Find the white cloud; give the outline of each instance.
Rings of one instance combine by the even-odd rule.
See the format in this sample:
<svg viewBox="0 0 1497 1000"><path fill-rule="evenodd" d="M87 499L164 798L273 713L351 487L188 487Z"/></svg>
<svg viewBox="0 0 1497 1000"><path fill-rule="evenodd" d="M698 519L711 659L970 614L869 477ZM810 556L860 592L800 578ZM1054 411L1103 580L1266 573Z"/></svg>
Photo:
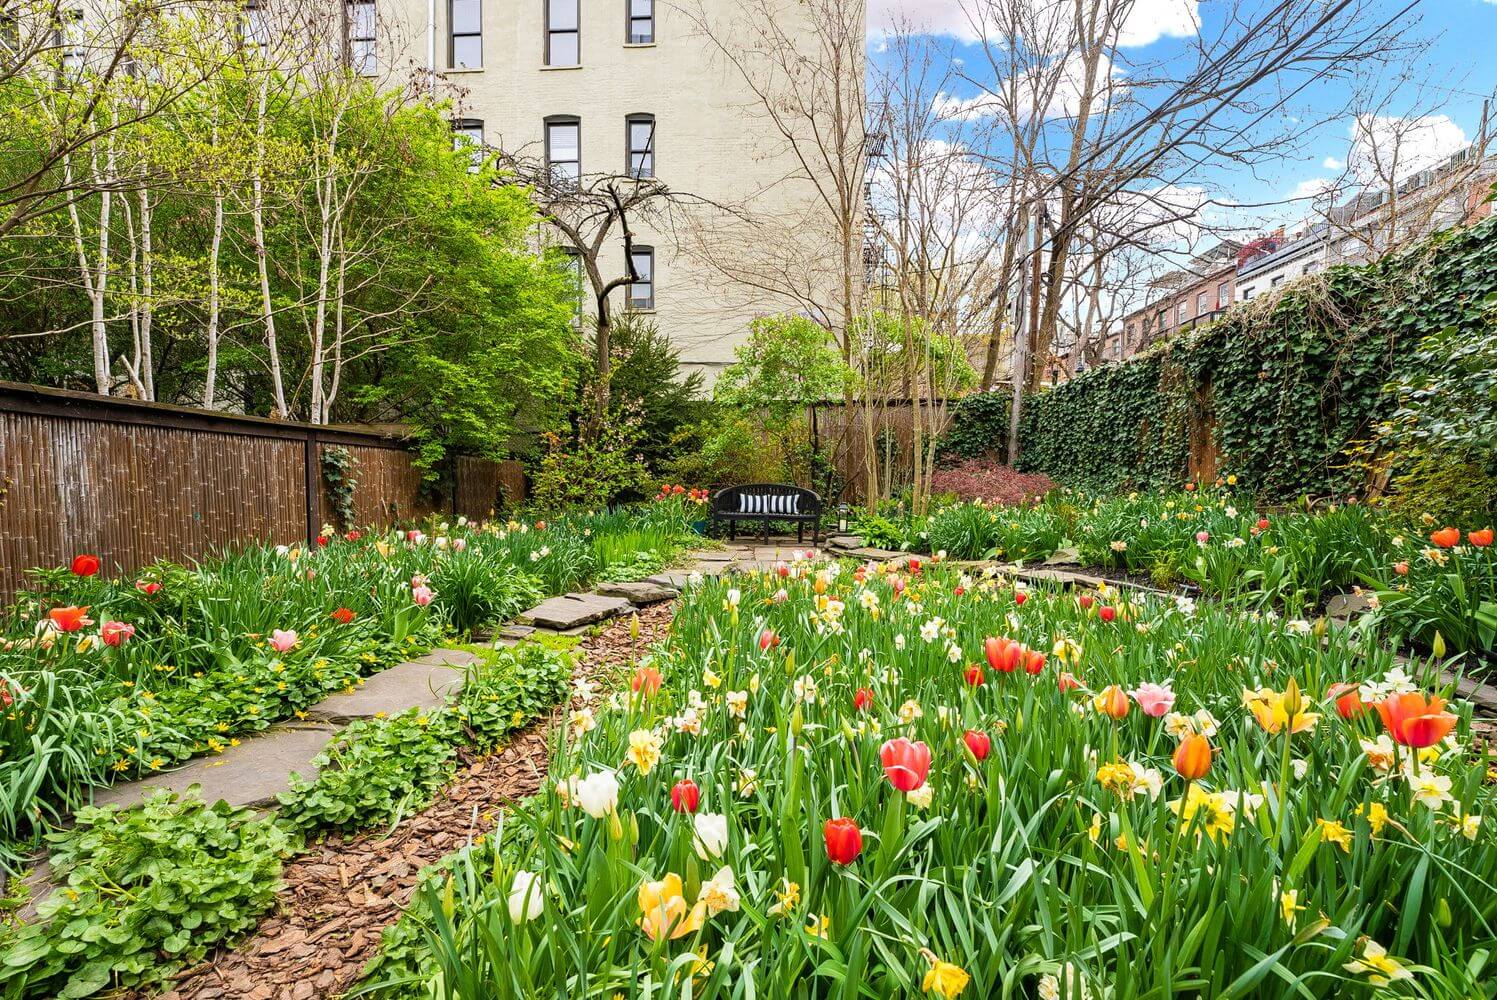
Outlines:
<svg viewBox="0 0 1497 1000"><path fill-rule="evenodd" d="M1005 112L1005 102L1012 101L1019 116L1026 119L1033 115L1037 104L1045 102L1044 119L1061 119L1075 116L1080 107L1085 86L1085 64L1079 55L1072 55L1063 65L1052 61L1051 66L1060 66L1061 72L1058 79L1048 66L1025 75L1012 89L1005 80L995 85L992 89L966 98L941 92L932 100L932 112L939 119L947 121L969 121L998 116ZM1124 86L1120 72L1104 54L1099 59L1097 78L1092 87L1096 98L1092 107L1104 106L1115 100Z"/></svg>
<svg viewBox="0 0 1497 1000"><path fill-rule="evenodd" d="M1340 160L1333 156L1327 156L1322 163L1322 167L1327 170L1338 171L1345 168L1345 161ZM1491 0L1494 4L1497 0Z"/></svg>
<svg viewBox="0 0 1497 1000"><path fill-rule="evenodd" d="M868 30L871 35L887 34L906 24L913 30L930 34L948 36L963 42L978 41L992 30L984 24L984 0L868 0ZM1136 0L1121 30L1118 44L1125 48L1146 46L1164 38L1187 38L1196 36L1200 27L1199 0ZM1072 9L1069 0L1033 0L1044 13Z"/></svg>
<svg viewBox="0 0 1497 1000"><path fill-rule="evenodd" d="M1399 181L1442 161L1469 144L1464 130L1447 115L1440 114L1412 118L1363 114L1356 117L1351 124L1351 141L1348 159L1351 175L1364 184L1385 184Z"/></svg>

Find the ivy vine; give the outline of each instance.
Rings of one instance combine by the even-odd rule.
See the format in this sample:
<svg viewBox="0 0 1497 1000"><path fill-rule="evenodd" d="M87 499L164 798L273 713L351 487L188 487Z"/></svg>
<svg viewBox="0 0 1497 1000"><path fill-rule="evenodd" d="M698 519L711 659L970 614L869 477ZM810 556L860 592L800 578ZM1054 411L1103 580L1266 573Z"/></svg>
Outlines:
<svg viewBox="0 0 1497 1000"><path fill-rule="evenodd" d="M340 446L324 446L321 450L322 476L339 529L345 532L355 527L356 510L355 505L355 492L358 482L353 476L355 462L347 447Z"/></svg>
<svg viewBox="0 0 1497 1000"><path fill-rule="evenodd" d="M1278 296L1238 304L1213 323L1157 345L1127 362L1100 366L1027 399L1021 427L1021 467L1092 490L1175 486L1190 478L1191 434L1210 433L1223 475L1232 474L1267 500L1287 500L1306 495L1350 495L1364 491L1370 475L1366 457L1399 404L1389 385L1427 376L1419 347L1432 334L1451 329L1476 334L1489 329L1488 299L1497 289L1497 218L1435 235L1407 249L1362 266L1340 265L1297 281ZM1001 441L994 405L984 403L991 440ZM1378 460L1384 468L1405 458L1400 454L1382 454Z"/></svg>

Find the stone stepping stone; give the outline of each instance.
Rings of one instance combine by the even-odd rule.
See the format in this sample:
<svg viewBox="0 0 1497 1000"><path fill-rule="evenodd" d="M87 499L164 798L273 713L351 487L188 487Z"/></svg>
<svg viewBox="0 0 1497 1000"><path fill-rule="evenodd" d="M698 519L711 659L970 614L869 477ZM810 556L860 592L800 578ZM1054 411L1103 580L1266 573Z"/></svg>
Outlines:
<svg viewBox="0 0 1497 1000"><path fill-rule="evenodd" d="M521 621L539 627L563 631L595 623L633 609L633 604L626 598L605 596L597 594L568 594L547 600L519 616Z"/></svg>
<svg viewBox="0 0 1497 1000"><path fill-rule="evenodd" d="M826 547L834 549L849 551L859 549L865 546L864 538L854 535L831 535L826 538Z"/></svg>
<svg viewBox="0 0 1497 1000"><path fill-rule="evenodd" d="M441 706L463 683L466 667L479 661L478 657L466 651L439 649L415 660L401 663L371 676L352 691L331 695L308 709L308 715L329 721L344 723L358 720L392 716L412 708L434 709Z"/></svg>
<svg viewBox="0 0 1497 1000"><path fill-rule="evenodd" d="M694 562L730 562L735 558L735 554L729 550L699 550L687 554L686 558Z"/></svg>
<svg viewBox="0 0 1497 1000"><path fill-rule="evenodd" d="M898 559L908 558L910 553L865 546L858 548L847 550L846 554L850 557L863 561L872 560L880 562L886 562Z"/></svg>
<svg viewBox="0 0 1497 1000"><path fill-rule="evenodd" d="M596 593L603 596L624 598L636 606L643 606L669 600L679 596L679 589L646 580L635 581L603 583L596 588Z"/></svg>
<svg viewBox="0 0 1497 1000"><path fill-rule="evenodd" d="M331 723L302 723L274 727L217 755L196 759L177 770L94 790L93 804L127 808L138 804L158 789L167 788L181 794L194 784L201 785L203 799L210 803L221 799L236 807L258 807L274 805L278 794L290 788L289 774L296 771L309 778L317 773L311 761L341 729Z"/></svg>

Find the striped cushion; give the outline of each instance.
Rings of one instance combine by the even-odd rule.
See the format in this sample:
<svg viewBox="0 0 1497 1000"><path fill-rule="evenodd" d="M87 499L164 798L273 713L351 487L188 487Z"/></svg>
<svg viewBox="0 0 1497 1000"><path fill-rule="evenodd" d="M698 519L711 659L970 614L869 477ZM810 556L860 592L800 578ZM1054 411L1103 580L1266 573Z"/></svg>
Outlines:
<svg viewBox="0 0 1497 1000"><path fill-rule="evenodd" d="M740 503L738 514L799 515L800 495L787 496L777 495L740 493Z"/></svg>

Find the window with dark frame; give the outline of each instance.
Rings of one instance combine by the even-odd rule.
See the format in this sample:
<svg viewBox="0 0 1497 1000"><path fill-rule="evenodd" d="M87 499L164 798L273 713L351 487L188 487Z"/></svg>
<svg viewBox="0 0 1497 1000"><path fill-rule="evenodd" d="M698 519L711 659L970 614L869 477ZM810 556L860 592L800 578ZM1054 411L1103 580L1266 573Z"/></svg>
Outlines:
<svg viewBox="0 0 1497 1000"><path fill-rule="evenodd" d="M550 66L575 66L580 64L580 25L579 0L543 0L546 4L546 32L545 65Z"/></svg>
<svg viewBox="0 0 1497 1000"><path fill-rule="evenodd" d="M1217 294L1217 304L1218 308L1222 308L1228 305L1231 299L1230 287L1230 283L1223 282L1218 285Z"/></svg>
<svg viewBox="0 0 1497 1000"><path fill-rule="evenodd" d="M631 44L649 44L655 42L654 0L625 0L627 8L627 41Z"/></svg>
<svg viewBox="0 0 1497 1000"><path fill-rule="evenodd" d="M653 115L643 114L629 115L626 122L628 157L627 169L629 176L636 178L650 178L655 176L655 119Z"/></svg>
<svg viewBox="0 0 1497 1000"><path fill-rule="evenodd" d="M628 307L634 310L653 310L655 306L655 256L653 247L635 245L632 249L631 258L634 273L638 279L628 286Z"/></svg>
<svg viewBox="0 0 1497 1000"><path fill-rule="evenodd" d="M265 21L265 11L258 0L247 0L242 8L240 26L240 39L242 44L248 47L257 47L265 44L268 39Z"/></svg>
<svg viewBox="0 0 1497 1000"><path fill-rule="evenodd" d="M575 185L580 179L580 119L573 116L558 116L547 119L545 125L545 149L548 168L555 183Z"/></svg>
<svg viewBox="0 0 1497 1000"><path fill-rule="evenodd" d="M376 41L376 9L374 0L352 0L348 3L349 57L351 68L361 75L369 76L377 74L378 68Z"/></svg>
<svg viewBox="0 0 1497 1000"><path fill-rule="evenodd" d="M81 9L67 9L58 12L59 22L57 33L57 44L60 50L62 71L66 73L76 72L82 69L85 61L85 51L83 45L84 13Z"/></svg>
<svg viewBox="0 0 1497 1000"><path fill-rule="evenodd" d="M486 155L484 136L484 124L482 120L465 118L453 120L452 125L454 150L461 151L466 149L470 152L471 162L468 171L475 172L481 169Z"/></svg>
<svg viewBox="0 0 1497 1000"><path fill-rule="evenodd" d="M483 67L482 36L482 0L449 0L449 64L452 69L478 69Z"/></svg>

